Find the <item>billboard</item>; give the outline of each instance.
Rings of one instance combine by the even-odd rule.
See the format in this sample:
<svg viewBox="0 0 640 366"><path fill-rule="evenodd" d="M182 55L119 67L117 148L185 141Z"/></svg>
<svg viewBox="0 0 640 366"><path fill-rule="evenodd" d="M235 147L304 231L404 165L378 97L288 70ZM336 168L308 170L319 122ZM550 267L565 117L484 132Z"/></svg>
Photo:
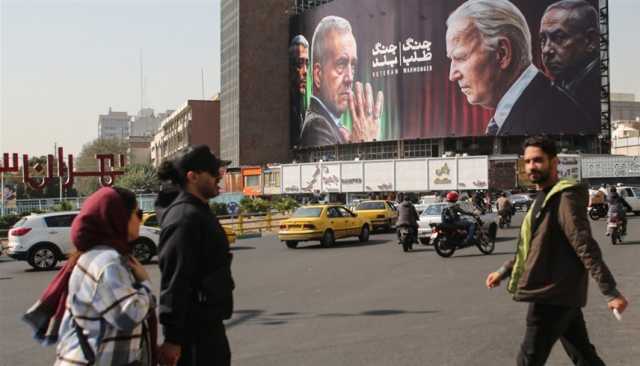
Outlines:
<svg viewBox="0 0 640 366"><path fill-rule="evenodd" d="M423 158L400 160L338 161L295 164L286 164L281 166L282 194L312 193L321 192L348 193L360 193L402 191L417 192L423 191L466 190L488 190L488 156L475 156L469 157L435 158Z"/></svg>
<svg viewBox="0 0 640 366"><path fill-rule="evenodd" d="M292 144L300 146L318 146L369 141L470 136L522 136L542 133L554 135L596 135L600 128L600 80L597 0L590 0L588 9L565 9L550 7L555 1L500 0L485 2L454 0L336 0L291 18L289 55L290 63L291 114ZM566 23L577 16L582 17L578 23ZM489 29L485 35L479 29ZM492 31L498 38L489 37Z"/></svg>
<svg viewBox="0 0 640 366"><path fill-rule="evenodd" d="M619 178L640 177L640 157L614 156L610 156L608 157L583 157L581 163L583 178L610 178L614 177Z"/></svg>

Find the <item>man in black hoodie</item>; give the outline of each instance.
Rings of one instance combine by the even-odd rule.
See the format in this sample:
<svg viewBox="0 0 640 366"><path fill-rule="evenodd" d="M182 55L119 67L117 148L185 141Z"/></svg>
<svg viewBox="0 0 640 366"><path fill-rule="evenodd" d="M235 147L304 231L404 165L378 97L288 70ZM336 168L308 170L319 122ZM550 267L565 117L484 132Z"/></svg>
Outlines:
<svg viewBox="0 0 640 366"><path fill-rule="evenodd" d="M156 210L161 226L159 246L159 263L161 271L160 310L159 320L162 326L165 340L159 351L160 364L185 366L206 365L230 365L231 355L223 321L231 317L233 310L233 294L234 284L231 274L231 255L228 242L222 227L209 208L208 200L220 194L218 185L222 177L224 168L229 162L220 160L204 145L186 148L174 161L165 161L158 170L158 176L163 181L170 181L176 189L161 192L156 203Z"/></svg>

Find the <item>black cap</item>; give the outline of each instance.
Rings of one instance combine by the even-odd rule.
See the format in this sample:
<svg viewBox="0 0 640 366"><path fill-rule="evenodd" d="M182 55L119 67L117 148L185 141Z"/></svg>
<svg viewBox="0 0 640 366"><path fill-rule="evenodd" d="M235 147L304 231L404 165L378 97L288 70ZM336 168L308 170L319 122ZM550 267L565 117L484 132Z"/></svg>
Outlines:
<svg viewBox="0 0 640 366"><path fill-rule="evenodd" d="M213 176L219 175L219 168L227 166L232 162L217 158L210 150L208 146L204 145L196 145L188 147L181 151L181 155L176 158L174 162L176 168L181 171L185 176L188 171L203 171L208 172Z"/></svg>

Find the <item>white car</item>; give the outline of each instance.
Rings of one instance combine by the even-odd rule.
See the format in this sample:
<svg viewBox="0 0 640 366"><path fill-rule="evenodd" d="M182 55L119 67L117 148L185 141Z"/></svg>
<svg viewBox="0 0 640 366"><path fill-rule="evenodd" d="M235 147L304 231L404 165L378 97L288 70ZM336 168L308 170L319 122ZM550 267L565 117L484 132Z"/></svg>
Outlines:
<svg viewBox="0 0 640 366"><path fill-rule="evenodd" d="M620 187L616 187L617 191L629 204L632 208L633 214L640 215L640 187L618 186Z"/></svg>
<svg viewBox="0 0 640 366"><path fill-rule="evenodd" d="M438 197L434 195L430 195L432 196L421 196L419 203L415 204L414 206L419 214L428 206L439 201Z"/></svg>
<svg viewBox="0 0 640 366"><path fill-rule="evenodd" d="M17 222L9 232L8 241L7 255L17 260L26 261L35 269L44 270L54 268L58 261L65 260L73 250L70 235L71 224L79 212L74 211L70 212L59 212L43 214L33 214L24 217ZM140 226L140 237L135 241L133 253L142 263L148 263L157 252L157 245L159 238L159 228Z"/></svg>
<svg viewBox="0 0 640 366"><path fill-rule="evenodd" d="M449 203L444 202L442 203L433 203L426 206L419 218L418 237L421 243L427 245L429 244L432 231L431 224L438 224L442 222L441 215L443 210ZM483 228L491 239L495 239L497 231L497 214L494 212L479 215L483 223ZM469 212L474 212L470 204L466 202L459 203L462 209Z"/></svg>

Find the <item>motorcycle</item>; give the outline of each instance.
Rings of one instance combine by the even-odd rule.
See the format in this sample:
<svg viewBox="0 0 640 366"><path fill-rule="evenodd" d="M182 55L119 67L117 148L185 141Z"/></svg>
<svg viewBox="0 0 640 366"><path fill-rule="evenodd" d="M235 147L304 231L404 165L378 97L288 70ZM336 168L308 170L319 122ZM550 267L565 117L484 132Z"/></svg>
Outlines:
<svg viewBox="0 0 640 366"><path fill-rule="evenodd" d="M610 236L612 245L615 245L622 242L622 238L624 235L624 225L623 221L617 214L613 214L609 219L607 226L607 235Z"/></svg>
<svg viewBox="0 0 640 366"><path fill-rule="evenodd" d="M509 228L511 223L511 219L514 214L514 208L512 205L512 208L508 210L503 210L499 212L498 219L498 224L500 228L505 228L505 227Z"/></svg>
<svg viewBox="0 0 640 366"><path fill-rule="evenodd" d="M607 204L601 203L597 204L595 204L590 206L588 209L588 214L591 219L595 221L599 220L598 219L606 217L608 213L608 208Z"/></svg>
<svg viewBox="0 0 640 366"><path fill-rule="evenodd" d="M397 228L398 234L399 243L402 244L403 250L405 252L411 251L413 248L413 244L417 241L414 233L410 227L406 226L401 226Z"/></svg>
<svg viewBox="0 0 640 366"><path fill-rule="evenodd" d="M457 249L462 249L467 247L476 246L485 255L491 254L495 248L495 240L490 238L483 229L483 221L478 217L473 217L476 224L476 229L473 240L469 243L464 243L467 233L466 229L458 224L433 223L430 225L432 228L431 241L438 255L445 258L452 256Z"/></svg>

